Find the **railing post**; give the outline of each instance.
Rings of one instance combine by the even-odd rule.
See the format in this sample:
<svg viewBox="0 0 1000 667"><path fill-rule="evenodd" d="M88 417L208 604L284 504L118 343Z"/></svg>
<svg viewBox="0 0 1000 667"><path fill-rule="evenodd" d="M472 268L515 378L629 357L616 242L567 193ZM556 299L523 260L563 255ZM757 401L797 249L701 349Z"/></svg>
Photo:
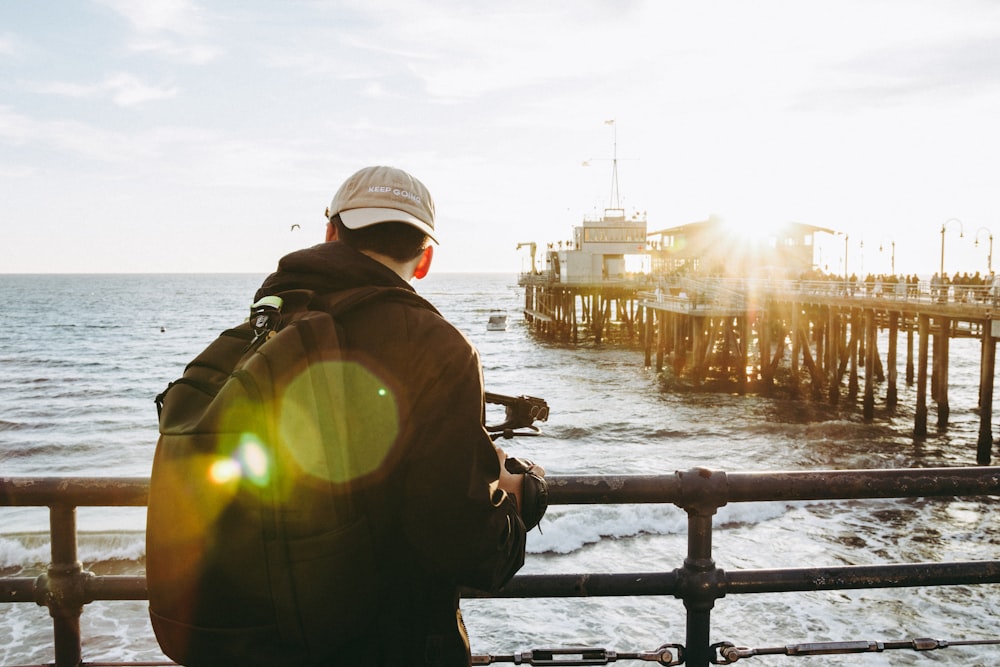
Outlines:
<svg viewBox="0 0 1000 667"><path fill-rule="evenodd" d="M677 471L680 481L680 498L677 504L685 510L688 516L688 548L683 567L677 572L678 578L677 596L683 600L686 610L686 642L685 663L692 667L708 667L711 658L710 651L711 612L716 599L723 597L725 593L720 582L724 581L724 571L716 567L712 554L712 519L718 508L727 503L728 485L725 472L698 468L687 471Z"/></svg>
<svg viewBox="0 0 1000 667"><path fill-rule="evenodd" d="M85 580L90 573L84 573L77 554L76 511L75 506L51 505L50 509L51 563L46 574L40 576L36 582L36 602L47 607L53 620L55 667L78 667L82 661L82 653L80 629L80 619L85 601Z"/></svg>

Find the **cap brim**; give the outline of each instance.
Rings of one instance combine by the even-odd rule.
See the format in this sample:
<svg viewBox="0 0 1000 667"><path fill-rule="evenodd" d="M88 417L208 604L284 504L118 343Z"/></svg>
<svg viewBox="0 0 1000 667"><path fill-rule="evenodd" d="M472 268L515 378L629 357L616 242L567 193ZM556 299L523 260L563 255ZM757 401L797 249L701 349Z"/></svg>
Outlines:
<svg viewBox="0 0 1000 667"><path fill-rule="evenodd" d="M402 222L418 228L426 234L436 243L438 242L432 227L413 215L397 209L387 208L358 208L354 209L344 210L339 212L341 220L348 229L360 229L375 224L386 222Z"/></svg>

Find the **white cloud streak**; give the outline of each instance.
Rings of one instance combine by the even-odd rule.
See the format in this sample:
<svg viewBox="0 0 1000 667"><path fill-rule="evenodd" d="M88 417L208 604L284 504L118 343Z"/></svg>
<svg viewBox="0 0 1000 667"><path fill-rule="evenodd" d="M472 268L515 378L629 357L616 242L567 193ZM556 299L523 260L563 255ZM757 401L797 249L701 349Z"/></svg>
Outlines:
<svg viewBox="0 0 1000 667"><path fill-rule="evenodd" d="M129 48L137 52L157 54L171 60L193 64L204 64L214 60L221 54L221 49L210 41L212 33L209 27L210 21L206 11L191 0L156 0L151 2L128 0L99 0L102 4L123 17L131 24L134 33L128 40Z"/></svg>
<svg viewBox="0 0 1000 667"><path fill-rule="evenodd" d="M17 42L14 36L7 34L0 34L0 56L14 56L18 54Z"/></svg>
<svg viewBox="0 0 1000 667"><path fill-rule="evenodd" d="M160 87L145 83L135 76L127 73L118 73L107 76L101 83L89 84L73 82L28 82L21 84L29 91L40 94L77 98L108 96L117 106L130 107L152 101L172 98L178 94L178 87Z"/></svg>

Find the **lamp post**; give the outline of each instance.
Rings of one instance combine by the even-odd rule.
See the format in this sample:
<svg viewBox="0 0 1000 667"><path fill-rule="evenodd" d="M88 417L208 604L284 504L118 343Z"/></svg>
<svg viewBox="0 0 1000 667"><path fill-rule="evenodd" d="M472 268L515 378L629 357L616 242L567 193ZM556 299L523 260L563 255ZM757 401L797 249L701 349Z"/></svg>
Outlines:
<svg viewBox="0 0 1000 667"><path fill-rule="evenodd" d="M962 222L955 218L950 218L943 223L941 229L941 246L940 269L940 276L943 278L945 274L944 271L944 252L945 232L948 224L952 222L956 222L959 224L960 232L960 238L964 238L964 232Z"/></svg>
<svg viewBox="0 0 1000 667"><path fill-rule="evenodd" d="M992 254L993 236L991 231L985 227L980 227L977 231L974 245L978 247L979 232L986 231L988 235L989 245L987 258L988 268L988 275L992 274Z"/></svg>
<svg viewBox="0 0 1000 667"><path fill-rule="evenodd" d="M891 275L895 276L895 242L892 237L884 236L880 242L879 251L883 252L884 248L883 241L888 238L891 244Z"/></svg>
<svg viewBox="0 0 1000 667"><path fill-rule="evenodd" d="M849 235L846 233L844 233L845 250L844 255L844 279L846 284L848 280L848 247Z"/></svg>

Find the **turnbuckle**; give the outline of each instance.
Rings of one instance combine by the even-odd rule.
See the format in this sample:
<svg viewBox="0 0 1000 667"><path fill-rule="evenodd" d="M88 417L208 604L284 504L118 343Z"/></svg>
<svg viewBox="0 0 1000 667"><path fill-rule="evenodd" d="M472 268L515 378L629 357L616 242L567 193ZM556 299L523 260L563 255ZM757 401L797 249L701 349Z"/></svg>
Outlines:
<svg viewBox="0 0 1000 667"><path fill-rule="evenodd" d="M684 661L682 644L666 644L653 651L630 653L620 653L602 648L588 647L571 647L534 649L526 652L503 656L473 656L472 665L488 665L497 662L510 662L520 665L547 666L565 666L606 665L619 660L637 660L657 663L664 666L681 665Z"/></svg>
<svg viewBox="0 0 1000 667"><path fill-rule="evenodd" d="M565 647L567 648L539 649L534 649L524 653L515 654L514 664L543 665L605 665L617 660L617 653L601 648L577 647Z"/></svg>
<svg viewBox="0 0 1000 667"><path fill-rule="evenodd" d="M721 642L711 645L712 655L710 662L717 665L727 665L732 664L743 658L766 655L808 656L876 652L905 649L922 652L958 646L981 645L1000 645L1000 640L980 640L958 641L937 640L932 638L916 638L911 640L897 641L843 641L790 644L778 647L758 648L738 647L730 642Z"/></svg>
<svg viewBox="0 0 1000 667"><path fill-rule="evenodd" d="M756 650L748 647L737 647L731 642L720 642L709 646L712 652L711 663L717 665L727 665L732 664L742 658L752 657L757 654Z"/></svg>
<svg viewBox="0 0 1000 667"><path fill-rule="evenodd" d="M713 656L710 660L713 664L724 665L732 664L743 658L764 655L810 656L870 652L882 652L887 648L884 642L862 641L847 641L845 642L827 642L792 644L780 647L766 648L758 648L738 647L730 642L721 642L711 645ZM903 648L901 646L888 648Z"/></svg>

